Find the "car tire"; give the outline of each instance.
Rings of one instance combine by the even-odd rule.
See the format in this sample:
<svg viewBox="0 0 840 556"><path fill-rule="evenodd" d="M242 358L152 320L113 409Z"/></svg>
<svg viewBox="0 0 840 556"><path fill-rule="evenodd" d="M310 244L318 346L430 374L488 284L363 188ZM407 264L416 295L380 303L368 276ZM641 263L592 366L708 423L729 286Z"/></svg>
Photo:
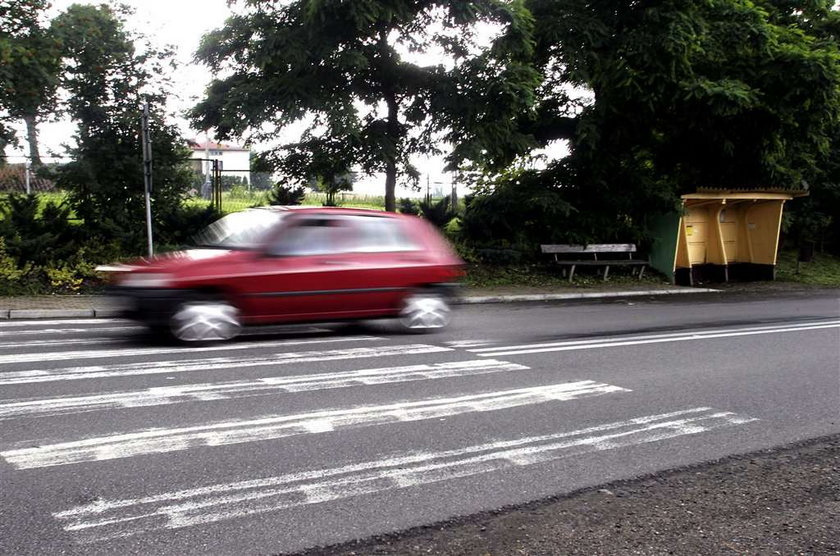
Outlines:
<svg viewBox="0 0 840 556"><path fill-rule="evenodd" d="M420 332L443 329L448 326L451 320L451 309L448 297L436 290L427 289L414 291L404 298L399 315L399 323L404 330L412 332Z"/></svg>
<svg viewBox="0 0 840 556"><path fill-rule="evenodd" d="M179 341L185 343L203 343L229 340L237 336L242 329L238 309L221 298L213 297L192 299L181 303L171 317L169 329L172 336Z"/></svg>

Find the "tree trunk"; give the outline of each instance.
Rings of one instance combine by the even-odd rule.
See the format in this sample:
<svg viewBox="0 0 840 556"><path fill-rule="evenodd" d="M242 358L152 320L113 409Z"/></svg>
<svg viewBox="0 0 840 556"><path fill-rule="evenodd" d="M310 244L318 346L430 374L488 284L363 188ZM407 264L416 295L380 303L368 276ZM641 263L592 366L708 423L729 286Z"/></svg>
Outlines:
<svg viewBox="0 0 840 556"><path fill-rule="evenodd" d="M389 151L385 153L386 169L385 194L385 210L391 212L396 212L396 205L395 192L397 176L397 164L396 162L399 139L398 104L394 95L390 94L386 99L388 109L387 134L391 144Z"/></svg>
<svg viewBox="0 0 840 556"><path fill-rule="evenodd" d="M37 120L35 115L30 114L23 116L27 131L27 139L29 147L29 156L31 165L34 167L43 165L42 164L39 153L38 141Z"/></svg>

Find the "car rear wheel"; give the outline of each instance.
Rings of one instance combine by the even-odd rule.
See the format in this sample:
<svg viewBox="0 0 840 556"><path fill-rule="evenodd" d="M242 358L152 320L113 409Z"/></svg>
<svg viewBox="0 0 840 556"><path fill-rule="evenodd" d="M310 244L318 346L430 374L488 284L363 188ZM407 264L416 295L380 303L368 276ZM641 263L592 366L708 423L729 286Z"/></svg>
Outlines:
<svg viewBox="0 0 840 556"><path fill-rule="evenodd" d="M432 290L422 290L410 293L403 301L403 306L399 315L399 322L404 329L411 331L417 331L439 329L445 328L451 322L451 309L447 297L440 293Z"/></svg>
<svg viewBox="0 0 840 556"><path fill-rule="evenodd" d="M222 341L231 339L238 335L241 330L238 309L221 299L205 299L186 302L180 305L170 320L170 331L175 338L183 342L199 342Z"/></svg>

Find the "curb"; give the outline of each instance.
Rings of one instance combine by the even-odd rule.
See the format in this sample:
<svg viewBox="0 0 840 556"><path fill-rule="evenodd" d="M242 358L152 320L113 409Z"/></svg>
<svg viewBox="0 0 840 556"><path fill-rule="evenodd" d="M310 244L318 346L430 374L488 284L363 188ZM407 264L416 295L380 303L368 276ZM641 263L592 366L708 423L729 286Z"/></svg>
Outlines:
<svg viewBox="0 0 840 556"><path fill-rule="evenodd" d="M705 288L688 288L682 289L681 288L633 291L542 294L505 295L489 296L471 296L459 298L455 303L465 305L500 303L535 302L587 299L632 297L718 292L719 290ZM87 309L16 309L0 311L0 321L7 320L81 318L111 318L119 316L119 310L106 308L91 308Z"/></svg>
<svg viewBox="0 0 840 556"><path fill-rule="evenodd" d="M678 289L644 290L609 292L572 293L560 294L537 294L515 295L485 296L476 296L464 297L458 300L457 304L475 304L506 303L536 301L549 301L564 300L631 297L686 294L719 292L720 290L705 288Z"/></svg>

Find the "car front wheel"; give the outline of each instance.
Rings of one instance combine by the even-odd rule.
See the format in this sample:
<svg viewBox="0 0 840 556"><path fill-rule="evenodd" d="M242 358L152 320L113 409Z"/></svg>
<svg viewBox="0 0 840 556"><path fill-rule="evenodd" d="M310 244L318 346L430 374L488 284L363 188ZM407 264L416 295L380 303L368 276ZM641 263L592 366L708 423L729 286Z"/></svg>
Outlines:
<svg viewBox="0 0 840 556"><path fill-rule="evenodd" d="M404 329L412 331L432 330L445 328L451 322L451 310L448 298L437 291L417 291L410 294L404 299L402 308L399 315L399 322Z"/></svg>
<svg viewBox="0 0 840 556"><path fill-rule="evenodd" d="M175 338L183 342L198 342L223 341L231 339L238 335L241 330L238 309L221 299L206 299L186 302L180 305L170 320L170 331Z"/></svg>

